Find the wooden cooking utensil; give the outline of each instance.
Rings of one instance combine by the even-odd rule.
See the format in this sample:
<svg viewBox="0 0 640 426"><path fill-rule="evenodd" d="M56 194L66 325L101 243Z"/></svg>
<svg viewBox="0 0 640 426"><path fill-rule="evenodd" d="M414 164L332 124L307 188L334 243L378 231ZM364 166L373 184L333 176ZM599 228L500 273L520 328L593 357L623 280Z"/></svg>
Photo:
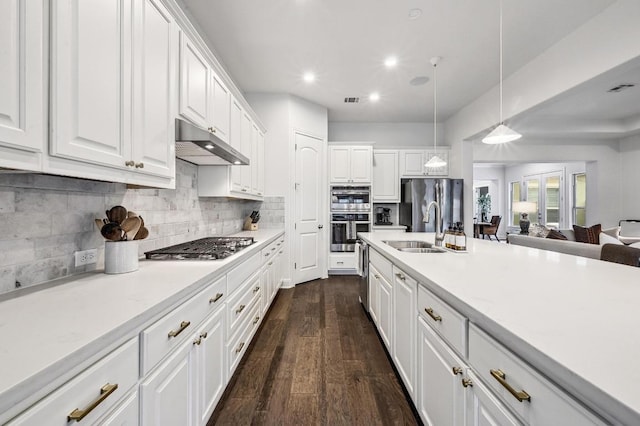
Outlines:
<svg viewBox="0 0 640 426"><path fill-rule="evenodd" d="M125 239L128 240L133 240L135 236L139 230L141 225L141 221L139 217L128 217L122 222L121 226L124 231L126 236Z"/></svg>
<svg viewBox="0 0 640 426"><path fill-rule="evenodd" d="M121 227L118 223L114 222L109 223L104 225L101 230L101 235L108 240L114 241L118 241L122 240L123 236L123 231Z"/></svg>
<svg viewBox="0 0 640 426"><path fill-rule="evenodd" d="M116 222L120 225L127 217L127 210L125 207L121 206L114 206L109 210L109 214L107 216L110 220L112 222Z"/></svg>
<svg viewBox="0 0 640 426"><path fill-rule="evenodd" d="M147 228L143 226L141 226L139 230L136 235L135 234L134 240L139 240L147 238L149 234L149 232Z"/></svg>
<svg viewBox="0 0 640 426"><path fill-rule="evenodd" d="M138 217L138 214L132 211L128 211L127 213L127 217L129 218L134 217Z"/></svg>
<svg viewBox="0 0 640 426"><path fill-rule="evenodd" d="M100 232L103 226L104 225L103 220L99 219L95 219L95 224Z"/></svg>

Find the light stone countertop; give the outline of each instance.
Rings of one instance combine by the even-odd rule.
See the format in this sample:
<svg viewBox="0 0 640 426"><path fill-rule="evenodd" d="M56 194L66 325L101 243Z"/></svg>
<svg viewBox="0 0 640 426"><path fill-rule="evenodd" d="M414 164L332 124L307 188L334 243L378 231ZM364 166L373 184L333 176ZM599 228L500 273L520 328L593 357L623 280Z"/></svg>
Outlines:
<svg viewBox="0 0 640 426"><path fill-rule="evenodd" d="M0 425L127 340L138 335L140 331L231 269L259 251L285 232L277 228L254 231L244 231L233 236L252 236L257 242L228 258L212 261L201 260L169 261L139 260L139 271L111 276L98 271L62 279L62 284L0 302Z"/></svg>
<svg viewBox="0 0 640 426"><path fill-rule="evenodd" d="M382 240L421 240L434 242L433 233L401 233L357 233L379 252L416 279L543 374L596 412L607 413L624 424L640 424L640 341L636 335L640 327L638 304L640 300L640 268L536 249L468 238L468 253L425 254L401 252L385 244Z"/></svg>

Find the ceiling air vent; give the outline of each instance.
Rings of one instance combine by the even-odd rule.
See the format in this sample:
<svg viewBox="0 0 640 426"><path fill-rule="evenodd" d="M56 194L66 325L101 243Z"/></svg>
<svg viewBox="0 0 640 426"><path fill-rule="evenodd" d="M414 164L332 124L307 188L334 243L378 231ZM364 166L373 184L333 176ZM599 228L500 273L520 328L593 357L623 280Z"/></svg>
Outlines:
<svg viewBox="0 0 640 426"><path fill-rule="evenodd" d="M344 103L359 103L360 98L358 97L345 97L344 99Z"/></svg>
<svg viewBox="0 0 640 426"><path fill-rule="evenodd" d="M608 90L607 92L612 93L618 93L624 90L631 88L635 86L636 85L632 83L628 83L626 84L620 84Z"/></svg>

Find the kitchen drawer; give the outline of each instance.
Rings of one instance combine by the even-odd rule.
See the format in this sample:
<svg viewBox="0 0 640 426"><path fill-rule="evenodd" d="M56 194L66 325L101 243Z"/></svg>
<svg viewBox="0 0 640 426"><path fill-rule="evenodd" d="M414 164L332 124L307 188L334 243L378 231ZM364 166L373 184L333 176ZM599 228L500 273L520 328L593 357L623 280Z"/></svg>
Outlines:
<svg viewBox="0 0 640 426"><path fill-rule="evenodd" d="M42 400L9 423L9 425L54 425L67 426L75 421L69 419L69 416L80 415L84 414L83 424L95 424L97 419L111 410L138 381L139 350L138 339L134 338L118 348ZM85 413L79 412L84 409Z"/></svg>
<svg viewBox="0 0 640 426"><path fill-rule="evenodd" d="M466 358L467 350L467 334L468 320L453 309L423 286L419 284L418 289L418 311L421 317L435 330L462 356Z"/></svg>
<svg viewBox="0 0 640 426"><path fill-rule="evenodd" d="M222 277L197 294L146 329L141 333L142 355L141 361L142 375L146 375L156 364L182 342L185 337L192 334L196 326L205 319L208 314L224 303L226 283L226 278ZM223 294L217 300L218 294Z"/></svg>
<svg viewBox="0 0 640 426"><path fill-rule="evenodd" d="M582 406L566 393L550 382L531 367L516 356L473 324L469 328L469 362L472 368L485 383L518 415L528 424L535 425L546 425L557 424L560 419L564 425L604 425L605 423ZM502 377L501 381L494 376ZM514 395L509 389L518 394Z"/></svg>
<svg viewBox="0 0 640 426"><path fill-rule="evenodd" d="M392 263L381 255L376 251L370 248L369 253L369 260L375 267L385 278L389 283L393 282Z"/></svg>
<svg viewBox="0 0 640 426"><path fill-rule="evenodd" d="M252 275L259 269L262 263L262 257L261 253L257 253L230 271L227 275L227 286L228 294L231 295Z"/></svg>
<svg viewBox="0 0 640 426"><path fill-rule="evenodd" d="M261 286L260 273L258 272L249 279L246 282L232 297L228 299L227 308L227 336L231 336L240 328L254 303L260 298L262 291Z"/></svg>
<svg viewBox="0 0 640 426"><path fill-rule="evenodd" d="M329 254L329 269L356 269L356 257L354 253L347 254Z"/></svg>
<svg viewBox="0 0 640 426"><path fill-rule="evenodd" d="M251 321L245 321L241 323L241 331L234 336L227 345L227 352L229 363L229 373L228 377L231 377L241 359L250 343L252 337L259 325L259 321L254 318L259 317L261 308L259 303L256 303L248 312L247 318L251 318Z"/></svg>
<svg viewBox="0 0 640 426"><path fill-rule="evenodd" d="M271 243L261 251L262 263L263 264L274 257L276 254L278 249L278 245L279 241L277 240Z"/></svg>

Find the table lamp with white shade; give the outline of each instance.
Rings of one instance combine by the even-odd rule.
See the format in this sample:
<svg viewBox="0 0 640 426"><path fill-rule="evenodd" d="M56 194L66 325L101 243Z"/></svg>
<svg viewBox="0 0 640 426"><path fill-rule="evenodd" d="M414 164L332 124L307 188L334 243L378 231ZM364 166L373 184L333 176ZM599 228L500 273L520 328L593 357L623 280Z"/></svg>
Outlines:
<svg viewBox="0 0 640 426"><path fill-rule="evenodd" d="M519 224L521 230L519 234L528 235L530 222L528 218L529 212L537 212L537 203L533 202L525 201L518 201L513 203L512 208L513 212L520 213L521 216Z"/></svg>

